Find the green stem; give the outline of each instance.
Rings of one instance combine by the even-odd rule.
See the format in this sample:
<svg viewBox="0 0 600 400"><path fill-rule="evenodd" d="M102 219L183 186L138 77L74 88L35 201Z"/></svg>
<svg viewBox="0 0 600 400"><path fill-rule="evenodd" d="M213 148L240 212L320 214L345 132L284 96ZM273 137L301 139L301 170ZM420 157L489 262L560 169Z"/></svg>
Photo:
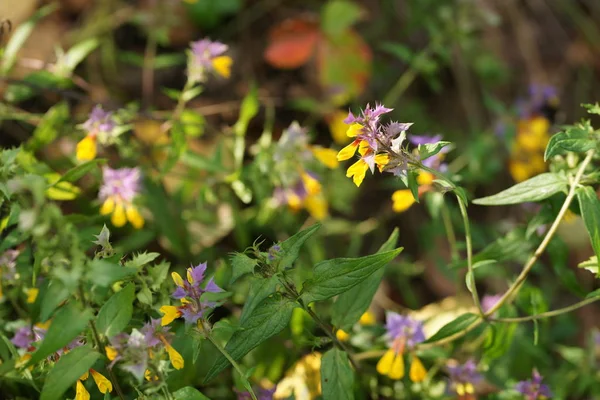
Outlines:
<svg viewBox="0 0 600 400"><path fill-rule="evenodd" d="M446 204L442 202L441 210L441 214L448 241L450 248L452 261L456 261L459 257L456 237L452 223L451 216L448 208Z"/></svg>
<svg viewBox="0 0 600 400"><path fill-rule="evenodd" d="M492 321L499 322L504 322L508 323L519 322L532 321L540 319L548 318L556 316L570 312L595 302L600 300L600 297L596 297L592 298L586 299L579 302L566 307L542 313L539 314L521 317L505 318L493 318Z"/></svg>
<svg viewBox="0 0 600 400"><path fill-rule="evenodd" d="M384 98L383 103L389 106L395 104L402 95L410 86L417 76L417 72L415 68L415 65L428 56L430 52L430 48L424 48L413 60L413 61L409 67L398 79L395 85L392 87Z"/></svg>
<svg viewBox="0 0 600 400"><path fill-rule="evenodd" d="M571 183L569 192L557 216L540 244L534 253L526 263L523 268L520 274L498 302L485 313L484 317L489 317L495 313L500 307L506 303L510 303L513 296L519 289L526 279L529 273L538 259L544 251L556 232L574 197L577 188L582 178L585 169L592 160L595 150L589 150L585 158L579 167Z"/></svg>
<svg viewBox="0 0 600 400"><path fill-rule="evenodd" d="M476 286L472 260L472 243L469 220L467 212L466 207L461 198L457 195L456 195L459 205L462 217L465 230L465 238L467 250L467 264L468 268L467 279L467 287L472 295L473 301L482 316L484 311L482 310Z"/></svg>
<svg viewBox="0 0 600 400"><path fill-rule="evenodd" d="M254 392L250 383L246 377L244 372L240 366L224 348L214 339L210 333L210 327L206 326L204 321L201 321L202 325L203 332L205 336L219 351L230 362L233 367L240 375L243 382L251 396L253 400L257 400L256 394Z"/></svg>

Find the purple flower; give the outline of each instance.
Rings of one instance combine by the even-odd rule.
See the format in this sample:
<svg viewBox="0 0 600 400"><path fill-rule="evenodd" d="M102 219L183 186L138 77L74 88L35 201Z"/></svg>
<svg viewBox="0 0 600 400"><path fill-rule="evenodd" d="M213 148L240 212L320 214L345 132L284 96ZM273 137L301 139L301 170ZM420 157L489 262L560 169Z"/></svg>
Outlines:
<svg viewBox="0 0 600 400"><path fill-rule="evenodd" d="M535 368L532 373L532 379L518 382L515 387L516 391L524 395L526 400L532 400L552 398L552 394L549 388L546 384L542 384L543 377L542 377Z"/></svg>
<svg viewBox="0 0 600 400"><path fill-rule="evenodd" d="M47 330L36 326L32 327L28 326L26 327L21 327L16 331L14 336L10 341L17 347L26 349L30 351L32 348L33 343L39 342L44 338Z"/></svg>
<svg viewBox="0 0 600 400"><path fill-rule="evenodd" d="M412 144L416 146L426 144L431 144L439 142L442 138L442 135L439 134L434 136L416 135L411 135L407 138Z"/></svg>
<svg viewBox="0 0 600 400"><path fill-rule="evenodd" d="M230 76L230 66L232 62L231 58L223 55L228 49L228 46L222 43L208 39L204 39L191 43L191 52L188 61L188 77L193 82L202 82L206 80L207 72L212 71L226 78Z"/></svg>
<svg viewBox="0 0 600 400"><path fill-rule="evenodd" d="M503 296L500 294L497 295L486 295L482 297L481 302L481 306L483 311L486 312L493 308Z"/></svg>
<svg viewBox="0 0 600 400"><path fill-rule="evenodd" d="M482 376L477 370L477 366L474 360L470 359L461 365L455 362L454 364L448 365L449 380L445 391L450 394L457 394L460 396L467 394L471 395L475 393L474 385L482 380Z"/></svg>
<svg viewBox="0 0 600 400"><path fill-rule="evenodd" d="M401 349L405 346L411 348L417 344L423 342L425 339L422 322L414 319L408 316L403 316L393 312L388 312L386 318L386 325L387 335L393 342L392 346L398 345ZM400 351L401 354L404 351Z"/></svg>
<svg viewBox="0 0 600 400"><path fill-rule="evenodd" d="M170 328L167 326L161 326L161 319L151 319L151 321L147 323L141 328L140 332L143 334L148 347L155 347L159 345L164 341L169 342L173 334L169 332Z"/></svg>
<svg viewBox="0 0 600 400"><path fill-rule="evenodd" d="M525 99L519 99L516 105L520 119L527 119L539 114L543 113L544 109L548 104L557 105L559 101L558 93L555 87L547 85L540 85L532 84L529 88L528 97Z"/></svg>
<svg viewBox="0 0 600 400"><path fill-rule="evenodd" d="M108 134L115 128L116 124L112 117L113 113L104 111L100 105L96 105L89 115L88 119L83 123L82 128L87 131L88 134L94 135L103 133Z"/></svg>
<svg viewBox="0 0 600 400"><path fill-rule="evenodd" d="M258 400L272 400L274 394L277 388L275 387L271 389L257 388L255 386L254 391ZM236 389L234 389L237 395L237 400L251 400L252 398L249 392L245 391L239 391Z"/></svg>
<svg viewBox="0 0 600 400"><path fill-rule="evenodd" d="M140 381L141 381L147 368L148 360L148 350L149 346L147 341L145 335L136 329L133 329L131 335L121 336L119 339L119 343L121 350L118 357L113 360L113 364L118 359L125 361L121 364L121 368L131 373ZM113 348L118 349L118 348L113 343ZM122 342L126 339L126 342Z"/></svg>
<svg viewBox="0 0 600 400"><path fill-rule="evenodd" d="M126 204L131 204L140 191L140 186L141 174L139 168L129 168L113 169L109 167L103 167L103 183L99 192L99 200L104 201L111 197L115 202L118 200Z"/></svg>

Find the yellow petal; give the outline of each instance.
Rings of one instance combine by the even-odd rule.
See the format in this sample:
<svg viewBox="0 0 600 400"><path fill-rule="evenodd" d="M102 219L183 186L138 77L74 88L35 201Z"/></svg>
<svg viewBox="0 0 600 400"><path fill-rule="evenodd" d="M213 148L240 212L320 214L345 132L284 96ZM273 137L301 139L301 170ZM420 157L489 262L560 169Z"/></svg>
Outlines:
<svg viewBox="0 0 600 400"><path fill-rule="evenodd" d="M396 354L393 349L389 349L382 357L377 364L376 368L378 373L382 375L388 375L391 370L395 357L396 359Z"/></svg>
<svg viewBox="0 0 600 400"><path fill-rule="evenodd" d="M218 56L213 59L212 62L213 67L218 74L225 78L229 78L231 74L231 66L233 62L232 58L228 56Z"/></svg>
<svg viewBox="0 0 600 400"><path fill-rule="evenodd" d="M328 116L327 121L330 132L333 139L336 143L341 145L346 144L349 140L348 135L347 137L348 125L344 121L348 114L347 112L341 111L339 110Z"/></svg>
<svg viewBox="0 0 600 400"><path fill-rule="evenodd" d="M355 141L353 141L353 142L346 146L338 152L337 157L337 161L342 161L347 160L353 157L358 147L359 142Z"/></svg>
<svg viewBox="0 0 600 400"><path fill-rule="evenodd" d="M116 227L121 227L125 225L127 221L124 207L122 203L116 203L115 208L113 213L111 219L112 224Z"/></svg>
<svg viewBox="0 0 600 400"><path fill-rule="evenodd" d="M359 153L361 156L365 156L371 149L369 144L366 140L362 140L359 145L359 150L358 148Z"/></svg>
<svg viewBox="0 0 600 400"><path fill-rule="evenodd" d="M464 391L469 394L474 394L475 392L475 390L473 384L469 383L465 383L464 386Z"/></svg>
<svg viewBox="0 0 600 400"><path fill-rule="evenodd" d="M93 378L100 392L104 394L108 392L111 392L113 388L112 383L104 376L100 373L92 369L90 371Z"/></svg>
<svg viewBox="0 0 600 400"><path fill-rule="evenodd" d="M380 172L382 172L384 167L388 164L390 159L388 154L379 154L374 157L374 161L376 165L377 165Z"/></svg>
<svg viewBox="0 0 600 400"><path fill-rule="evenodd" d="M118 355L118 354L117 350L113 347L109 346L105 346L105 351L107 358L111 361L113 361Z"/></svg>
<svg viewBox="0 0 600 400"><path fill-rule="evenodd" d="M100 210L100 214L102 215L106 215L110 214L114 211L115 207L115 201L113 197L108 197L104 202L101 207Z"/></svg>
<svg viewBox="0 0 600 400"><path fill-rule="evenodd" d="M336 332L336 337L340 342L344 342L348 340L349 338L349 334L344 331L345 330L339 329Z"/></svg>
<svg viewBox="0 0 600 400"><path fill-rule="evenodd" d="M184 366L184 361L183 357L171 346L169 344L166 348L166 349L168 353L170 361L174 368L178 370L183 368Z"/></svg>
<svg viewBox="0 0 600 400"><path fill-rule="evenodd" d="M302 207L302 201L299 197L299 196L294 193L290 193L287 195L287 199L288 205L293 211L297 211L301 209Z"/></svg>
<svg viewBox="0 0 600 400"><path fill-rule="evenodd" d="M357 123L352 123L348 128L346 132L346 135L349 137L355 137L359 134L360 134L363 128L363 127L361 124Z"/></svg>
<svg viewBox="0 0 600 400"><path fill-rule="evenodd" d="M373 325L376 323L376 319L373 313L372 313L368 311L364 313L363 313L359 320L359 324L367 326L369 325Z"/></svg>
<svg viewBox="0 0 600 400"><path fill-rule="evenodd" d="M320 221L324 219L328 216L328 204L326 199L323 196L319 195L317 196L310 196L306 198L304 202L304 206L311 216L317 220Z"/></svg>
<svg viewBox="0 0 600 400"><path fill-rule="evenodd" d="M159 311L164 314L161 320L161 325L164 326L169 324L174 320L180 317L181 316L181 312L179 311L178 307L174 306L165 306L167 305L160 307Z"/></svg>
<svg viewBox="0 0 600 400"><path fill-rule="evenodd" d="M147 369L144 374L145 379L148 381L158 381L159 379L159 377L155 375L153 376L150 370Z"/></svg>
<svg viewBox="0 0 600 400"><path fill-rule="evenodd" d="M365 177L368 167L367 163L361 159L354 164L348 168L346 175L348 177L352 177L355 185L359 187Z"/></svg>
<svg viewBox="0 0 600 400"><path fill-rule="evenodd" d="M127 219L132 225L135 229L140 229L142 228L144 224L144 220L143 218L135 206L131 205L127 207L126 212Z"/></svg>
<svg viewBox="0 0 600 400"><path fill-rule="evenodd" d="M389 377L394 380L402 379L403 378L405 373L404 358L402 354L398 354L395 358L392 364L390 372L388 373L388 377Z"/></svg>
<svg viewBox="0 0 600 400"><path fill-rule="evenodd" d="M419 358L414 355L412 361L410 368L409 375L410 380L414 382L422 382L425 378L427 373L425 368Z"/></svg>
<svg viewBox="0 0 600 400"><path fill-rule="evenodd" d="M34 302L36 301L39 291L39 289L35 288L32 288L27 290L27 298L26 302L30 304L36 303Z"/></svg>
<svg viewBox="0 0 600 400"><path fill-rule="evenodd" d="M187 279L190 284L194 284L193 283L192 269L190 268L189 267L186 271L186 275Z"/></svg>
<svg viewBox="0 0 600 400"><path fill-rule="evenodd" d="M320 146L311 146L311 150L316 159L324 165L329 168L336 168L339 164L337 157L337 153L334 149L324 148Z"/></svg>
<svg viewBox="0 0 600 400"><path fill-rule="evenodd" d="M402 190L398 190L394 192L392 196L393 206L393 210L399 213L405 211L412 206L416 202L410 190L408 189L404 189Z"/></svg>
<svg viewBox="0 0 600 400"><path fill-rule="evenodd" d="M80 161L88 161L93 159L96 157L97 149L96 140L95 136L88 135L77 144L76 151L76 158Z"/></svg>
<svg viewBox="0 0 600 400"><path fill-rule="evenodd" d="M184 286L183 278L176 272L172 272L171 275L174 282L177 286L182 287Z"/></svg>
<svg viewBox="0 0 600 400"><path fill-rule="evenodd" d="M75 400L90 400L90 395L89 393L84 386L81 381L78 380L76 386L76 395Z"/></svg>
<svg viewBox="0 0 600 400"><path fill-rule="evenodd" d="M80 381L84 381L88 379L89 375L89 371L86 371L79 379Z"/></svg>
<svg viewBox="0 0 600 400"><path fill-rule="evenodd" d="M417 178L417 183L420 185L431 185L436 177L434 175L428 172L424 171L423 171L421 172L420 172Z"/></svg>
<svg viewBox="0 0 600 400"><path fill-rule="evenodd" d="M302 173L301 176L302 181L308 195L311 196L320 193L321 189L321 185L319 181L307 173Z"/></svg>

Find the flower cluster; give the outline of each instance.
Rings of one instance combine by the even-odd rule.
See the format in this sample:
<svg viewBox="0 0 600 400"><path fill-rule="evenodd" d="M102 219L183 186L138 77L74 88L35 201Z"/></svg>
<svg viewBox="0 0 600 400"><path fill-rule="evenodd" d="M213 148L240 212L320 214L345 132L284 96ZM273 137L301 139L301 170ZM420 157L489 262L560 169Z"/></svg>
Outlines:
<svg viewBox="0 0 600 400"><path fill-rule="evenodd" d="M223 55L229 48L225 44L207 39L202 39L191 44L191 51L188 58L188 79L194 83L207 81L208 73L213 72L225 78L229 78L231 73L231 66L233 62L230 56Z"/></svg>
<svg viewBox="0 0 600 400"><path fill-rule="evenodd" d="M128 221L137 229L141 228L144 224L144 220L134 203L136 197L140 191L140 184L141 176L139 168L130 168L112 169L108 167L103 167L103 183L99 191L99 200L103 203L99 212L103 215L107 215L111 214L111 221L114 226L119 227L125 225Z"/></svg>
<svg viewBox="0 0 600 400"><path fill-rule="evenodd" d="M543 157L544 151L550 137L550 132L552 112L558 105L558 98L555 88L548 86L534 86L530 87L528 99L519 103L519 118L517 125L515 141L512 146L509 162L509 171L515 181L520 182L545 171L546 167Z"/></svg>
<svg viewBox="0 0 600 400"><path fill-rule="evenodd" d="M80 161L86 161L94 159L97 153L97 143L108 144L111 142L115 135L116 122L114 121L112 112L104 111L101 106L97 105L91 112L87 120L80 127L86 131L86 136L77 144L76 151L76 158Z"/></svg>
<svg viewBox="0 0 600 400"><path fill-rule="evenodd" d="M169 324L176 319L182 317L187 323L194 324L202 317L207 310L216 306L216 303L204 300L201 298L203 294L209 292L216 293L224 291L214 282L213 277L209 280L204 288L201 287L205 277L205 273L207 266L205 262L195 267L191 267L187 269L186 281L176 272L172 272L172 278L177 287L171 296L175 299L180 300L181 306L175 306L165 305L160 308L160 312L164 313L161 323L164 326Z"/></svg>
<svg viewBox="0 0 600 400"><path fill-rule="evenodd" d="M551 398L552 394L549 388L546 384L542 384L543 377L539 374L537 370L533 370L532 379L524 381L518 382L515 388L516 391L524 395L526 400L539 400Z"/></svg>
<svg viewBox="0 0 600 400"><path fill-rule="evenodd" d="M445 391L449 394L453 394L457 395L459 399L470 400L475 400L475 389L474 385L482 380L482 376L477 370L477 366L474 360L470 359L463 364L454 363L448 366L449 380Z"/></svg>
<svg viewBox="0 0 600 400"><path fill-rule="evenodd" d="M149 381L157 379L155 371L151 371L150 360L160 360L159 352L166 351L172 366L176 369L182 369L184 366L184 359L175 349L171 344L173 334L169 333L169 327L162 326L159 319L153 319L138 330L134 328L130 334L122 333L110 338L110 345L105 348L107 357L111 362L110 367L112 368L118 361L121 368L129 372L139 380L144 377Z"/></svg>
<svg viewBox="0 0 600 400"><path fill-rule="evenodd" d="M283 133L274 150L273 157L277 173L276 186L273 197L275 204L279 206L286 203L292 211L298 211L304 208L317 220L323 219L328 213L328 205L322 193L322 186L317 175L306 168L306 165L315 160L329 168L335 168L339 165L334 150L318 146L310 145L307 132L295 121Z"/></svg>
<svg viewBox="0 0 600 400"><path fill-rule="evenodd" d="M377 369L378 373L385 375L395 380L402 379L405 374L404 354L406 350L412 351L416 345L424 341L425 339L422 322L413 319L413 318L390 312L387 315L386 329L390 347L379 361L377 365ZM414 382L420 382L424 380L426 375L426 371L420 359L412 352L412 361L409 372L409 378Z"/></svg>

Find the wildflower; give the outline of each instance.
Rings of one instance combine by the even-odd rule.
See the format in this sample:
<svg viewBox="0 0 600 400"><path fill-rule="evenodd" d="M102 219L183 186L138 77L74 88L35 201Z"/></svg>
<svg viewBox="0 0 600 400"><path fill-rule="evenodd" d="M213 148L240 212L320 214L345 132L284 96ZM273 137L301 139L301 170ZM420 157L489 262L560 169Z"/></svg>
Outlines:
<svg viewBox="0 0 600 400"><path fill-rule="evenodd" d="M33 347L33 344L42 340L45 336L47 329L39 325L41 324L37 324L32 327L28 326L19 328L15 333L15 334L11 341L16 347L24 349L28 351L34 351L36 347Z"/></svg>
<svg viewBox="0 0 600 400"><path fill-rule="evenodd" d="M91 374L94 381L99 391L103 394L107 393L112 392L113 387L111 382L105 376L98 372L93 369L89 369L86 373L79 378L76 383L76 395L75 400L89 400L91 396L83 384L83 381L87 380L90 374Z"/></svg>
<svg viewBox="0 0 600 400"><path fill-rule="evenodd" d="M103 183L99 192L99 198L102 203L100 211L102 215L112 214L111 221L116 227L120 227L124 225L129 221L136 229L143 227L144 220L137 208L133 203L135 198L140 193L140 172L138 168L130 168L112 169L108 167L103 167Z"/></svg>
<svg viewBox="0 0 600 400"><path fill-rule="evenodd" d="M532 379L518 382L515 387L516 391L524 395L526 400L530 400L547 399L552 397L552 394L549 388L546 384L542 384L543 377L534 369L532 373Z"/></svg>
<svg viewBox="0 0 600 400"><path fill-rule="evenodd" d="M172 335L169 331L169 327L161 325L161 319L153 319L144 325L140 332L144 334L146 342L149 348L154 348L164 346L166 350L172 365L176 369L182 369L184 366L184 361L182 356L175 350L171 344Z"/></svg>
<svg viewBox="0 0 600 400"><path fill-rule="evenodd" d="M193 82L204 82L207 78L208 72L213 72L225 78L229 78L231 73L231 66L233 62L230 56L223 55L228 49L227 45L216 41L212 41L208 39L204 39L191 43L191 52L188 59L188 79Z"/></svg>
<svg viewBox="0 0 600 400"><path fill-rule="evenodd" d="M319 397L322 391L321 382L321 364L322 354L315 352L307 355L297 362L294 365L286 374L284 378L278 383L274 396L276 399L286 399L292 397L299 399L315 399Z"/></svg>
<svg viewBox="0 0 600 400"><path fill-rule="evenodd" d="M482 297L481 302L481 307L484 313L486 313L495 306L502 297L502 296L503 295L500 294L496 295L486 295Z"/></svg>
<svg viewBox="0 0 600 400"><path fill-rule="evenodd" d="M392 195L393 210L398 213L403 212L410 208L416 201L410 189L403 189L395 191ZM419 184L418 193L419 198L423 194L432 190L433 188L434 175L425 171L418 173L417 182Z"/></svg>
<svg viewBox="0 0 600 400"><path fill-rule="evenodd" d="M391 340L390 347L379 361L377 365L377 369L378 373L385 375L395 380L401 379L405 376L404 354L405 350L412 350L416 344L423 342L425 339L422 322L415 320L410 317L390 312L387 315L387 321L386 325L387 333L387 337ZM416 355L412 353L412 361L409 373L409 378L415 382L421 382L425 377L426 371L423 365Z"/></svg>
<svg viewBox="0 0 600 400"><path fill-rule="evenodd" d="M97 105L93 109L88 118L81 126L86 132L86 136L77 144L76 153L76 158L80 161L86 161L94 159L97 153L97 142L105 143L109 142L111 138L116 125L111 112L104 111L101 106Z"/></svg>
<svg viewBox="0 0 600 400"><path fill-rule="evenodd" d="M461 365L457 363L448 366L449 380L446 391L449 393L456 394L460 400L475 400L475 390L474 385L481 381L482 377L477 370L476 364L473 360L469 360Z"/></svg>
<svg viewBox="0 0 600 400"><path fill-rule="evenodd" d="M348 333L341 329L338 329L336 332L336 338L341 342L346 342L349 338L350 335Z"/></svg>
<svg viewBox="0 0 600 400"><path fill-rule="evenodd" d="M120 362L120 367L134 375L141 382L147 369L149 357L149 347L145 334L134 328L130 334L121 333L108 339L110 344L105 349L107 357L111 362L108 367L111 368L118 362Z"/></svg>
<svg viewBox="0 0 600 400"><path fill-rule="evenodd" d="M359 324L363 325L364 326L374 325L376 322L376 318L374 314L369 311L366 311L366 312L362 314L359 320Z"/></svg>
<svg viewBox="0 0 600 400"><path fill-rule="evenodd" d="M177 287L171 297L181 301L182 306L163 306L159 309L164 315L161 322L163 326L170 324L176 318L183 317L187 323L196 323L204 314L208 309L216 306L216 303L202 300L201 297L204 293L209 292L217 293L224 291L214 282L213 277L209 280L204 288L200 286L204 279L207 266L205 262L195 267L187 268L187 275L185 280L176 272L171 273L172 278Z"/></svg>

